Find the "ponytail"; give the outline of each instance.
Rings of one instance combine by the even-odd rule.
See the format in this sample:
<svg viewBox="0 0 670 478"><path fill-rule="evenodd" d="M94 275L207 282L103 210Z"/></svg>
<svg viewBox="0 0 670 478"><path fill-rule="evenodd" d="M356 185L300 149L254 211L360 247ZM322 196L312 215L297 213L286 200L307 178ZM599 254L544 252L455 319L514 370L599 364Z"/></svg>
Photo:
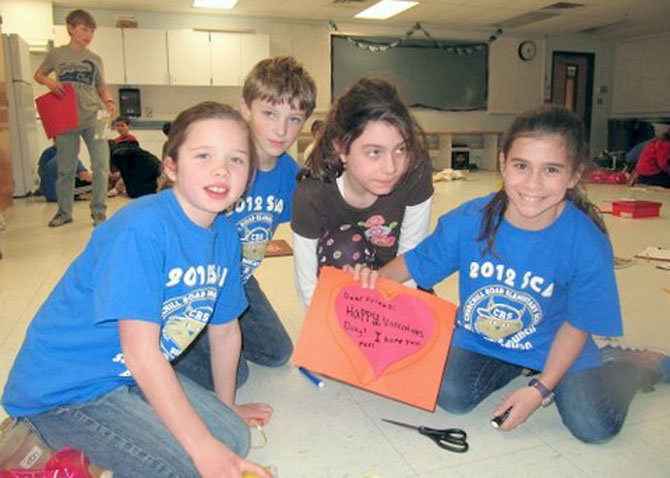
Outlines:
<svg viewBox="0 0 670 478"><path fill-rule="evenodd" d="M477 241L481 241L486 240L486 246L483 253L490 252L494 254L493 247L495 236L499 228L508 205L508 198L503 186L495 195L487 205L482 210L483 213L480 231Z"/></svg>

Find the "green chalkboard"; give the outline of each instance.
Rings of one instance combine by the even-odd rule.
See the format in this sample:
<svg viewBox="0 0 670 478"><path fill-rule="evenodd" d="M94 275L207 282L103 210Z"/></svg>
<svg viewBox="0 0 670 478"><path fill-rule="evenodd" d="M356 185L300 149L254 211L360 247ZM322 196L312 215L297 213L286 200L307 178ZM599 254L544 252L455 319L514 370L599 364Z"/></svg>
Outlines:
<svg viewBox="0 0 670 478"><path fill-rule="evenodd" d="M333 101L361 77L368 76L380 77L388 80L398 88L403 99L409 106L445 110L485 110L487 106L488 49L487 43L465 43L428 40L409 40L402 42L400 46L382 51L370 51L365 48L359 48L349 38L370 44L388 45L393 39L374 37L352 37L333 35L331 39L331 92Z"/></svg>

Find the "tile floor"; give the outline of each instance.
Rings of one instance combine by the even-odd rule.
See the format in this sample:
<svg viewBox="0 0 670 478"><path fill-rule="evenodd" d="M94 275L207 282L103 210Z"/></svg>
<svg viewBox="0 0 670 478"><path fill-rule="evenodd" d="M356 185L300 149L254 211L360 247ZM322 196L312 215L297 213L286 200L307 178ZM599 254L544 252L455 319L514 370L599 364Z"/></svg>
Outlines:
<svg viewBox="0 0 670 478"><path fill-rule="evenodd" d="M266 428L268 443L264 448L251 451L249 458L262 464L274 464L281 478L318 477L514 477L528 474L537 477L665 477L670 476L670 385L659 385L654 393L638 395L633 403L623 432L607 445L588 446L577 441L562 426L555 408L541 409L514 433L498 433L487 424L496 399L492 397L467 416L454 416L438 410L432 414L328 379L324 388L319 390L288 364L276 370L253 366L250 381L237 393L240 401L267 401L276 408L273 418ZM73 258L81 251L92 230L87 203L75 203L75 224L49 230L46 225L56 209L36 198L18 200L5 214L8 229L0 234L0 249L4 256L0 263L0 387L4 383L29 321ZM617 271L628 344L669 349L670 341L670 272L659 270L652 261L636 260L633 265ZM631 257L648 245L670 246L670 192L620 186L591 185L588 192L595 202L631 197L663 202L660 219L624 219L606 215L616 256ZM268 258L256 274L294 339L298 336L304 314L293 288L292 257ZM500 181L495 173L479 172L471 174L467 180L436 184L433 220L463 201L492 190ZM471 450L462 456L438 449L432 442L410 431L380 422L383 417L436 427L461 427L468 431ZM457 282L455 276L438 285L437 294L452 301L457 301ZM115 197L108 202L112 213L128 200ZM290 241L290 229L283 225L276 236ZM522 382L511 383L510 390Z"/></svg>

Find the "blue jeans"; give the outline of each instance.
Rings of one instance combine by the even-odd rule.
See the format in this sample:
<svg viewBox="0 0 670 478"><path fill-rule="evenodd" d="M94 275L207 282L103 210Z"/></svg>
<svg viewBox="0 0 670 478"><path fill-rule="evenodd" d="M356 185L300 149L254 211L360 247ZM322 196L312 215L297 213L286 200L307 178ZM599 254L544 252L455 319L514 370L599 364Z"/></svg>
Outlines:
<svg viewBox="0 0 670 478"><path fill-rule="evenodd" d="M115 478L160 477L196 477L198 474L190 458L167 428L162 423L137 386L124 386L87 403L62 407L23 419L31 427L55 450L67 446L72 446L83 451L94 464L113 470ZM180 381L192 405L213 435L238 455L245 456L248 452L250 444L250 429L237 414L217 399L213 393L196 384L186 377L179 375Z"/></svg>
<svg viewBox="0 0 670 478"><path fill-rule="evenodd" d="M242 334L242 355L245 359L260 365L271 367L276 367L285 364L291 356L293 351L293 345L290 337L272 306L255 278L251 276L245 286L249 307L240 317L240 327Z"/></svg>
<svg viewBox="0 0 670 478"><path fill-rule="evenodd" d="M188 377L202 387L209 390L213 390L214 386L211 368L211 355L209 345L208 328L205 328L184 353L173 362L173 368L179 373ZM238 388L246 382L249 373L246 361L240 357L236 379L236 385Z"/></svg>
<svg viewBox="0 0 670 478"><path fill-rule="evenodd" d="M245 383L249 374L247 360L264 366L275 367L285 364L293 353L293 345L291 339L269 301L261 289L256 279L252 276L244 286L250 306L239 318L240 327L242 335L242 350L237 373L237 387ZM197 383L206 388L213 389L213 381L211 373L211 358L209 348L207 329L205 329L190 347L174 364L175 370L189 377Z"/></svg>
<svg viewBox="0 0 670 478"><path fill-rule="evenodd" d="M608 362L603 366L566 374L555 389L555 402L562 421L575 437L587 443L600 443L608 441L620 431L626 416L629 406L641 383L641 377L634 365L618 362ZM439 406L449 412L459 414L467 413L492 393L501 388L522 373L523 368L497 359L456 347L451 347L438 398Z"/></svg>
<svg viewBox="0 0 670 478"><path fill-rule="evenodd" d="M55 140L57 151L56 161L57 167L56 194L60 213L71 218L73 209L74 184L80 144L80 136L84 139L89 153L93 178L91 203L90 207L92 215L106 212L106 204L109 168L109 149L107 141L103 139L95 139L95 127L88 128L78 128L57 136Z"/></svg>

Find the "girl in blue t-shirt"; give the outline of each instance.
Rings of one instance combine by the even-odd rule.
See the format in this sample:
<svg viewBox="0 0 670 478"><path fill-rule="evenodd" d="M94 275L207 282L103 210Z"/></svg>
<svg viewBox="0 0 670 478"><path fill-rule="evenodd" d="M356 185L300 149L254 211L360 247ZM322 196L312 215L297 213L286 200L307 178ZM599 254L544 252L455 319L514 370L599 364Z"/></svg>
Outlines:
<svg viewBox="0 0 670 478"><path fill-rule="evenodd" d="M355 273L365 287L374 287L378 276L401 282L413 278L420 287L429 288L454 272L459 272L460 305L453 339L438 399L439 406L452 413L466 413L519 375L540 375L502 399L493 412L492 426L510 431L525 421L537 408L555 401L563 422L574 435L585 442L605 442L620 431L631 400L638 389L650 389L658 380L670 381L670 359L658 353L608 348L599 352L590 335L620 336L622 331L619 301L613 269L613 253L602 219L577 186L587 163L585 132L580 118L564 109L550 105L523 114L514 121L503 142L499 163L504 185L499 192L466 203L442 217L433 233L413 250L400 256L377 272L361 267Z"/></svg>
<svg viewBox="0 0 670 478"><path fill-rule="evenodd" d="M255 170L256 160L248 126L232 107L208 101L183 111L174 121L166 147L164 170L174 186L161 192L135 200L95 230L83 253L74 261L32 321L5 388L2 403L8 414L25 422L53 449L71 446L80 449L95 463L112 470L117 477L162 476L215 476L240 477L245 471L269 478L263 468L242 458L249 450L250 435L247 421L265 425L273 410L268 404L235 404L236 376L241 340L237 317L248 307L240 276L240 246L234 224L224 215L243 194ZM211 387L192 381L188 372L211 362ZM208 350L195 340L204 328L208 327ZM178 357L182 364L191 360L193 366L175 371L170 363Z"/></svg>

